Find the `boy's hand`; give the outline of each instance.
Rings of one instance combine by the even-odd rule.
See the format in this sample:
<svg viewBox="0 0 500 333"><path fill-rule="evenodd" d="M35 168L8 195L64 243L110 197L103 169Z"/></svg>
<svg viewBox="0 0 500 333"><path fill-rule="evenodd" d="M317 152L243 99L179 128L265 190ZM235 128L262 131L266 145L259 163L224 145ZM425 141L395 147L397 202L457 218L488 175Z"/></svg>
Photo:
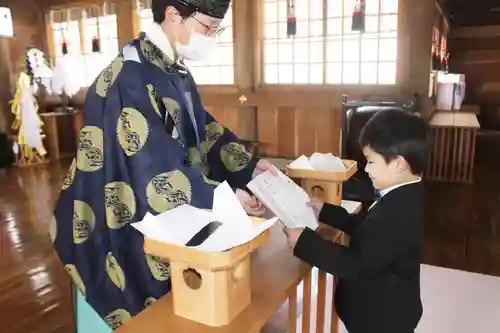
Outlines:
<svg viewBox="0 0 500 333"><path fill-rule="evenodd" d="M301 234L304 230L304 228L296 228L290 229L285 227L283 230L287 237L289 247L293 249L295 246Z"/></svg>
<svg viewBox="0 0 500 333"><path fill-rule="evenodd" d="M319 215L322 208L323 208L324 202L321 201L315 198L312 198L310 202L308 202L308 206L312 207L315 214L316 219L319 219Z"/></svg>

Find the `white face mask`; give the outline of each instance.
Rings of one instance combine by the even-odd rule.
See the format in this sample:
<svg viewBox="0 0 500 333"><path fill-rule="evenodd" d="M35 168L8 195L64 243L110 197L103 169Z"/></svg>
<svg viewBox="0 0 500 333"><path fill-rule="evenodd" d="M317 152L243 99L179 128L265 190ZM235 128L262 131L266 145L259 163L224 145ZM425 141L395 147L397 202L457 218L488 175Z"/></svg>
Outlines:
<svg viewBox="0 0 500 333"><path fill-rule="evenodd" d="M217 46L217 42L215 37L208 36L192 31L190 37L188 44L183 45L179 43L176 44L176 50L179 56L187 60L197 61L201 60L210 54Z"/></svg>

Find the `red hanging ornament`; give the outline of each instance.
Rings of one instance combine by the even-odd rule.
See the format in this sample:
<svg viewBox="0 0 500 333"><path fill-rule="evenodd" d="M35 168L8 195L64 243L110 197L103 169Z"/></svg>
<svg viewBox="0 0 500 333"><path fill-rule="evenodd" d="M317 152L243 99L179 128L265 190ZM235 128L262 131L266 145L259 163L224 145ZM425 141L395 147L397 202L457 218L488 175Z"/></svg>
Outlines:
<svg viewBox="0 0 500 333"><path fill-rule="evenodd" d="M64 55L68 54L68 45L66 41L63 41L62 46L62 54Z"/></svg>
<svg viewBox="0 0 500 333"><path fill-rule="evenodd" d="M353 10L352 23L352 31L357 31L364 32L365 30L365 0L355 0L354 11Z"/></svg>
<svg viewBox="0 0 500 333"><path fill-rule="evenodd" d="M95 36L92 40L92 52L100 52L100 42L98 38L96 37Z"/></svg>
<svg viewBox="0 0 500 333"><path fill-rule="evenodd" d="M287 0L287 35L288 37L293 36L295 36L297 31L297 25L295 11L295 0Z"/></svg>

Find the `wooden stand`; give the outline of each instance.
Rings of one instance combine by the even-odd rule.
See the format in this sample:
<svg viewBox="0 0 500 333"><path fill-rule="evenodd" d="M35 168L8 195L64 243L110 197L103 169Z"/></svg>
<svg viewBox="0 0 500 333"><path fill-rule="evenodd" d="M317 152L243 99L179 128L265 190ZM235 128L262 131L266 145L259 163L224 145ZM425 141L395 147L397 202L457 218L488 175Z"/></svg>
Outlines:
<svg viewBox="0 0 500 333"><path fill-rule="evenodd" d="M195 249L181 247L151 240L145 238L144 252L170 260L173 302L173 308L175 315L213 327L218 327L227 325L251 303L251 281L250 254L268 239L268 230L253 240L247 243L224 252L214 253L206 253Z"/></svg>
<svg viewBox="0 0 500 333"><path fill-rule="evenodd" d="M357 170L357 162L350 160L343 160L346 170L342 172L337 172L317 171L302 169L296 169L288 167L287 165L286 172L289 177L301 180L303 189L312 197L316 197L323 200L325 202L337 205L340 205L342 200L342 183L354 175Z"/></svg>

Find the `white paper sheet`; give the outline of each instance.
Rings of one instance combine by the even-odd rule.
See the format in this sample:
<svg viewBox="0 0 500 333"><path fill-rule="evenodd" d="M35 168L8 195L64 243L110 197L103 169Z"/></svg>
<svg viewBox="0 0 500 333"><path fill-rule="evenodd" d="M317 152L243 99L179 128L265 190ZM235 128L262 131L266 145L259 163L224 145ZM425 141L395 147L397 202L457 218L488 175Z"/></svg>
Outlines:
<svg viewBox="0 0 500 333"><path fill-rule="evenodd" d="M273 175L269 170L254 178L247 186L262 203L267 207L289 228L299 228L308 227L314 230L319 226L312 208L306 204L311 200L307 193L299 186L275 167L276 175Z"/></svg>
<svg viewBox="0 0 500 333"><path fill-rule="evenodd" d="M221 252L250 241L269 228L277 221L276 217L256 223L247 215L230 186L225 181L215 189L213 207L212 211L200 209L189 205L183 205L155 216L147 213L142 221L131 225L146 237L158 241L176 245L183 246L208 224L213 221L218 221L223 224L199 245L192 247L205 252Z"/></svg>
<svg viewBox="0 0 500 333"><path fill-rule="evenodd" d="M314 153L309 158L304 155L302 155L291 163L289 165L290 168L299 169L303 169L321 171L345 171L346 169L341 159L338 157L330 153L326 154L318 153Z"/></svg>

